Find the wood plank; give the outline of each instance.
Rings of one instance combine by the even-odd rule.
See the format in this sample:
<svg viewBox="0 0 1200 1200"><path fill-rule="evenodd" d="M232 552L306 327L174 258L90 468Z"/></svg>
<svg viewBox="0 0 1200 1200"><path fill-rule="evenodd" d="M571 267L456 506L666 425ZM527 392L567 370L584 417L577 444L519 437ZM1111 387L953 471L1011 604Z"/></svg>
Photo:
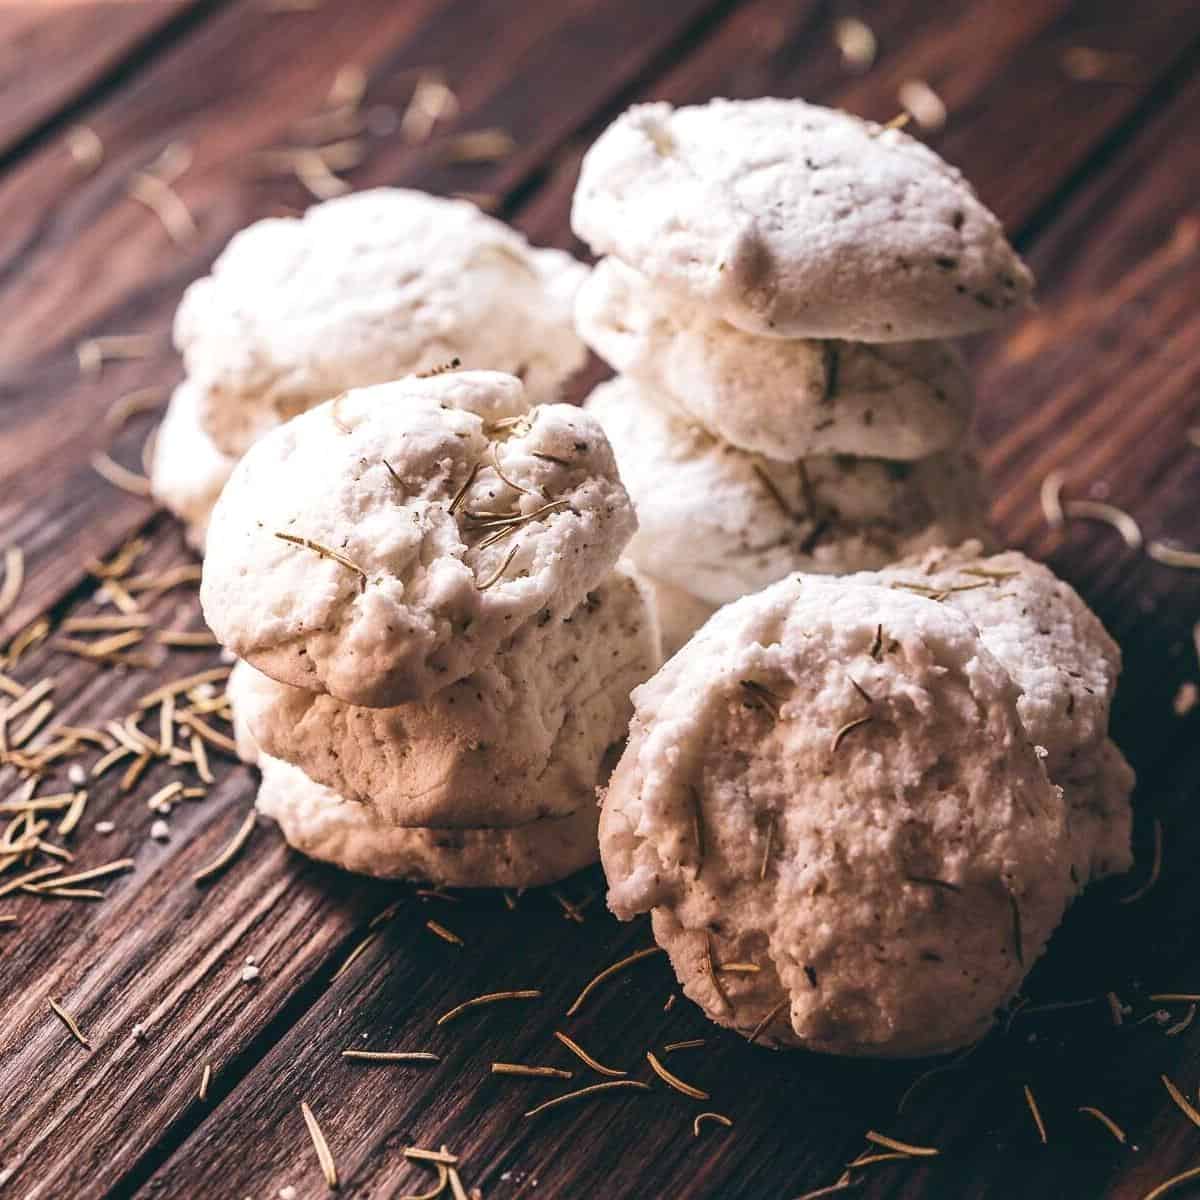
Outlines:
<svg viewBox="0 0 1200 1200"><path fill-rule="evenodd" d="M638 78L672 42L703 22L717 0L692 0L662 8L633 3L541 5L516 22L502 0L457 4L428 0L397 5L377 0L281 17L261 8L225 11L88 117L110 152L103 169L80 186L58 145L49 146L0 185L0 316L0 467L11 484L0 497L0 524L30 555L28 588L0 632L0 641L74 585L56 548L68 543L93 554L120 541L147 516L146 503L114 496L94 476L88 461L102 439L98 417L125 390L171 384L179 374L167 333L178 297L238 228L283 206L301 207L310 199L294 179L263 180L251 166L260 150L285 143L296 121L320 111L339 66L357 63L369 72L368 107L403 109L420 68L439 67L456 91L462 111L450 129L507 128L519 149L504 163L447 167L438 161L438 145L409 147L397 132L371 139L367 161L349 177L356 186L396 183L446 190L511 190L597 106ZM177 188L196 216L200 234L186 247L174 247L152 215L126 195L127 180L172 141L187 143L195 158ZM98 384L80 379L73 347L84 335L149 332L157 348L152 359L112 367ZM580 44L592 47L596 70L563 72ZM132 464L144 427L118 440L117 453ZM529 80L548 75L557 102L547 106Z"/></svg>
<svg viewBox="0 0 1200 1200"><path fill-rule="evenodd" d="M20 143L119 69L140 56L185 16L211 8L194 0L112 0L103 4L74 1L66 3L13 3L0 6L0 159L12 153Z"/></svg>
<svg viewBox="0 0 1200 1200"><path fill-rule="evenodd" d="M399 1159L403 1145L448 1143L465 1158L464 1178L491 1198L592 1194L748 1197L794 1194L833 1180L869 1126L946 1150L937 1163L881 1165L854 1194L873 1197L1139 1195L1187 1161L1186 1122L1169 1108L1153 1073L1161 1066L1194 1083L1197 1037L1163 1038L1157 1022L1113 1031L1103 992L1115 986L1141 1019L1156 1006L1143 998L1154 986L1193 987L1200 975L1186 932L1196 903L1187 888L1194 837L1182 829L1163 887L1140 908L1112 904L1128 883L1116 884L1081 903L1031 982L1030 993L1044 1000L1096 996L1092 1010L1024 1019L898 1118L894 1107L916 1068L770 1054L712 1029L685 1003L663 1016L664 963L642 963L574 1023L560 1021L586 972L645 942L645 933L596 917L570 935L569 957L541 914L513 918L475 901L436 913L468 941L464 952L449 955L423 940L420 910L403 909L391 939L360 961L351 996L323 996L142 1190L147 1197L169 1191L170 1179L206 1170L255 1195L291 1184L303 1195L319 1195L319 1177L295 1106L303 1096L319 1113L352 1190L368 1195L415 1189L421 1177ZM1196 368L1181 350L1196 340L1188 257L1164 266L1153 255L1180 216L1196 210L1195 176L1182 180L1179 165L1200 97L1193 84L1083 193L1032 254L1043 280L1040 320L1059 330L1063 311L1072 313L1070 332L1031 349L1028 324L992 341L981 357L984 435L1000 495L997 511L1004 536L1037 551L1037 471L1066 461L1108 473L1122 455L1136 458L1121 482L1141 477L1144 509L1186 537L1185 496L1195 494L1197 460L1182 452L1180 431L1196 412L1182 401ZM1136 702L1122 707L1117 728L1150 774L1143 789L1174 830L1194 802L1195 754L1159 761L1170 745L1194 742L1196 719L1178 725L1163 707L1144 707L1151 676L1162 693L1176 670L1196 676L1192 654L1167 662L1173 640L1197 609L1195 578L1113 556L1100 531L1090 554L1075 528L1054 561L1123 635ZM713 1090L712 1105L737 1120L731 1133L710 1126L697 1141L687 1126L698 1106L667 1093L613 1099L527 1121L520 1114L554 1087L488 1078L485 1064L499 1057L573 1067L549 1036L563 1026L602 1060L631 1067L646 1047L694 1035L709 1039L703 1054L671 1061L681 1075ZM547 990L537 1009L479 1015L444 1041L431 1021L438 1001L530 982ZM360 1069L338 1060L341 1047L364 1032L371 1046L429 1046L448 1055L439 1068L392 1083L391 1068ZM1088 1102L1114 1113L1144 1150L1133 1158L1076 1108ZM1098 287L1110 290L1150 260L1127 301L1136 305L1136 331L1121 324L1127 309L1092 301ZM1052 1145L1041 1147L1022 1094L1028 1081L1046 1113ZM1131 601L1151 574L1161 608L1148 615ZM1098 438L1087 409L1105 385L1113 389ZM563 205L538 229L549 240L564 239ZM396 1090L385 1117L375 1104L380 1080ZM270 1146L266 1164L246 1163L246 1143ZM1042 429L1036 464L1025 449L1029 427ZM729 50L711 59L745 63ZM1147 373L1113 371L1139 362ZM548 212L536 196L529 213Z"/></svg>

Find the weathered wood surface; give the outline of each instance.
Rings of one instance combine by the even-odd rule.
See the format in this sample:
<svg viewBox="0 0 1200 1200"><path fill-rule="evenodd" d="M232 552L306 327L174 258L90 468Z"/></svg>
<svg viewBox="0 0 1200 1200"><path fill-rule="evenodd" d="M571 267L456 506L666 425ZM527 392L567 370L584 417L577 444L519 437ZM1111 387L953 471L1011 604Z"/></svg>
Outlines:
<svg viewBox="0 0 1200 1200"><path fill-rule="evenodd" d="M138 60L157 51L172 37L186 32L191 15L200 16L213 5L188 0L112 0L102 3L10 3L0 6L0 160L18 151L22 143L84 102L92 89L135 68Z"/></svg>
<svg viewBox="0 0 1200 1200"><path fill-rule="evenodd" d="M174 378L165 335L177 293L241 223L304 197L293 182L245 180L235 166L318 106L339 63L368 64L373 102L403 104L406 66L442 66L465 102L456 127L508 126L521 147L508 162L453 170L382 138L352 181L494 191L539 240L570 244L564 217L579 146L619 106L640 95L803 94L886 119L900 79L927 77L948 101L952 119L938 143L1018 231L1042 280L1040 312L978 350L983 436L1003 536L1045 556L1083 590L1122 639L1129 667L1117 730L1144 773L1141 804L1167 819L1167 873L1141 905L1114 906L1112 887L1077 910L1030 987L1039 999L1061 998L1200 986L1187 865L1199 849L1185 822L1196 795L1195 721L1176 722L1168 705L1177 680L1197 675L1189 628L1200 608L1198 579L1124 552L1110 530L1072 527L1055 545L1040 523L1036 489L1047 469L1064 467L1075 495L1099 482L1147 528L1195 544L1198 463L1182 432L1197 423L1194 295L1198 84L1190 82L1200 16L1181 4L1159 21L1131 21L1117 4L964 5L952 15L913 1L868 14L883 50L874 71L853 79L839 65L824 6L765 3L677 6L551 5L506 22L500 6L429 4L271 15L249 5L220 12L116 89L90 115L115 157L90 194L71 181L60 145L38 150L0 182L0 363L0 522L37 556L12 630L51 603L76 612L89 593L79 563L146 521L150 508L95 481L86 465L99 415L123 390ZM489 1196L790 1196L833 1180L870 1126L946 1148L935 1164L881 1164L852 1196L1138 1196L1194 1159L1194 1133L1157 1083L1160 1068L1195 1092L1197 1035L1165 1039L1154 1024L1110 1029L1107 1005L1022 1021L895 1118L895 1103L915 1069L769 1054L710 1028L683 1000L664 1015L670 970L656 957L614 980L574 1019L562 1013L594 969L649 941L644 926L618 927L593 901L583 926L566 921L551 897L527 896L513 915L492 895L454 903L410 897L341 979L331 977L398 889L353 881L289 854L265 824L227 876L202 891L189 877L231 837L254 793L249 771L225 766L206 800L176 808L169 844L148 842L150 777L128 799L97 786L79 842L81 868L130 852L138 862L95 907L17 898L20 932L0 930L0 1169L18 1168L3 1196L202 1195L271 1197L290 1184L301 1198L325 1193L298 1106L307 1099L324 1127L350 1194L385 1197L421 1190L429 1177L403 1162L403 1145L447 1143L464 1158L464 1181ZM670 1060L681 1075L713 1091L711 1105L659 1090L524 1120L521 1112L560 1088L595 1080L551 1038L558 1027L599 1057L648 1079L644 1049L696 1035L709 1043ZM179 187L201 217L198 244L176 251L155 223L123 199L123 179L175 137L194 145L197 161ZM62 720L122 715L150 683L207 657L172 653L169 667L123 679L38 652L21 675L59 674ZM86 332L159 331L163 352L80 385L72 345ZM1079 83L1062 73L1062 51L1078 44L1122 52L1139 70L1118 82ZM542 1001L479 1011L438 1030L435 1015L479 991L543 987ZM339 1056L347 1045L441 1052L432 1068L351 1065ZM493 1058L579 1068L571 1085L488 1077ZM1075 1107L1095 1103L1126 1125L1140 1152L1120 1148ZM47 997L63 999L94 1041L88 1055L46 1011ZM1052 1145L1039 1146L1020 1088L1029 1081L1043 1105ZM160 517L149 526L160 561L184 557L177 533ZM691 1114L711 1106L737 1122L691 1137ZM431 915L467 940L459 950L424 929ZM576 900L602 888L594 870L567 885ZM207 1105L194 1098L205 1061L215 1069ZM246 955L263 964L259 981L239 981ZM120 449L129 462L143 430L132 428ZM107 839L89 831L105 817L119 826ZM174 615L178 592L154 611Z"/></svg>

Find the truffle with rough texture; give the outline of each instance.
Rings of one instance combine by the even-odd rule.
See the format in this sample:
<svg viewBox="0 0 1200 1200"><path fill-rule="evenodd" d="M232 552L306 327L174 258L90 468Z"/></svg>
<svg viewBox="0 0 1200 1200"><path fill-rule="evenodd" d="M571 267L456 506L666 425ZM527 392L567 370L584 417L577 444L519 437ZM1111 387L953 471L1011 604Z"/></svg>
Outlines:
<svg viewBox="0 0 1200 1200"><path fill-rule="evenodd" d="M809 577L788 579L722 609L654 678L637 690L630 740L604 797L600 838L611 908L622 920L647 911L686 992L715 1021L768 1043L853 1055L914 1056L946 1052L981 1037L1017 990L1073 897L1070 836L1062 794L1051 784L1017 714L1018 690L966 616L929 598L891 589ZM730 961L756 964L757 973L721 973Z"/></svg>
<svg viewBox="0 0 1200 1200"><path fill-rule="evenodd" d="M354 704L383 707L425 698L484 665L499 645L541 614L565 617L608 575L637 524L606 438L594 418L570 405L544 405L527 413L522 385L510 375L463 371L354 390L295 418L261 438L237 465L212 514L201 594L205 618L222 643L274 679Z"/></svg>
<svg viewBox="0 0 1200 1200"><path fill-rule="evenodd" d="M770 339L746 334L690 302L656 289L617 259L603 259L577 293L576 322L584 340L618 371L645 382L647 399L661 396L681 415L730 445L784 461L833 453L911 461L962 443L972 411L972 387L961 356L951 343L936 341L873 344L826 339Z"/></svg>
<svg viewBox="0 0 1200 1200"><path fill-rule="evenodd" d="M595 253L615 256L662 288L749 333L768 336L887 342L954 337L991 327L1028 301L1033 279L1004 236L1001 225L959 173L925 145L903 132L795 99L717 100L676 109L666 102L635 105L616 119L588 150L574 196L571 226Z"/></svg>
<svg viewBox="0 0 1200 1200"><path fill-rule="evenodd" d="M198 397L201 425L223 452L239 457L263 432L349 388L367 386L432 369L458 358L463 367L501 370L523 378L531 404L554 400L563 381L583 364L586 353L572 326L573 295L586 270L563 251L533 249L522 235L468 203L404 189L379 188L316 204L299 217L262 219L235 235L206 276L189 286L175 318L174 338Z"/></svg>
<svg viewBox="0 0 1200 1200"><path fill-rule="evenodd" d="M609 437L624 482L638 512L638 530L626 552L641 569L715 606L759 589L795 571L841 573L878 567L912 552L987 534L985 511L977 465L966 451L949 451L912 463L842 457L822 457L783 463L738 450L680 418L630 378L618 377L595 388L585 404Z"/></svg>
<svg viewBox="0 0 1200 1200"><path fill-rule="evenodd" d="M238 680L235 715L265 754L293 764L343 798L372 809L385 826L514 827L545 818L565 816L595 803L596 788L606 780L614 752L623 744L632 710L630 691L657 670L660 660L656 623L638 580L621 570L600 584L572 614L533 621L499 647L487 664L423 701L387 708L364 708L281 684L255 671Z"/></svg>

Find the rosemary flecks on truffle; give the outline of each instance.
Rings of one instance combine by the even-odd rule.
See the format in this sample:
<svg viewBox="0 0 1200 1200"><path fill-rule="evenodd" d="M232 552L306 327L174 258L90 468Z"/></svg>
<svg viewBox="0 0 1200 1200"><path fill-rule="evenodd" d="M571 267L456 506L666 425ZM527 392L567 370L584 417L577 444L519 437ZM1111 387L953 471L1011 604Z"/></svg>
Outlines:
<svg viewBox="0 0 1200 1200"><path fill-rule="evenodd" d="M748 1040L753 1044L767 1028L778 1014L788 1005L788 1000L784 999L771 1008L755 1027L751 1033Z"/></svg>
<svg viewBox="0 0 1200 1200"><path fill-rule="evenodd" d="M317 554L321 557L330 559L355 573L359 577L360 591L365 591L367 580L366 572L356 563L341 552L310 539L276 531L273 536L289 544L307 549Z"/></svg>
<svg viewBox="0 0 1200 1200"><path fill-rule="evenodd" d="M475 587L479 591L486 591L500 581L520 549L520 542L512 546L499 566L483 581L476 581Z"/></svg>
<svg viewBox="0 0 1200 1200"><path fill-rule="evenodd" d="M846 723L837 730L832 740L830 748L830 755L835 754L844 738L855 729L872 721L873 717L867 715Z"/></svg>
<svg viewBox="0 0 1200 1200"><path fill-rule="evenodd" d="M589 981L568 1009L566 1015L573 1016L578 1012L587 998L596 987L610 977L630 965L650 956L664 952L658 945L641 949L629 955L601 971Z"/></svg>
<svg viewBox="0 0 1200 1200"><path fill-rule="evenodd" d="M756 702L756 706L761 707L769 711L776 720L780 719L782 701L764 685L754 680L741 680L740 687Z"/></svg>

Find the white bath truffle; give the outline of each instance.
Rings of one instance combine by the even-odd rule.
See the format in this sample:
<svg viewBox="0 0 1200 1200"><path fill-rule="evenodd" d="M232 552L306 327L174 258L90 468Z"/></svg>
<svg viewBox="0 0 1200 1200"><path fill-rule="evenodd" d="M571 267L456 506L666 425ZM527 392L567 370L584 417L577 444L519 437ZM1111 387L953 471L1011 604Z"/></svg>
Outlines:
<svg viewBox="0 0 1200 1200"><path fill-rule="evenodd" d="M468 203L404 189L381 188L331 200L310 208L303 217L262 219L236 235L206 277L190 285L176 315L174 337L199 398L202 425L223 451L239 457L261 433L349 388L381 383L459 359L464 367L502 370L523 378L532 404L553 400L562 382L584 362L584 351L571 325L572 296L585 271L562 251L533 249L520 234Z"/></svg>
<svg viewBox="0 0 1200 1200"><path fill-rule="evenodd" d="M567 817L540 820L512 829L465 829L400 828L388 825L366 807L340 797L309 779L300 769L264 755L257 804L259 811L278 822L286 841L302 853L354 872L378 877L422 880L449 887L530 887L554 883L595 861L598 809L592 804Z"/></svg>
<svg viewBox="0 0 1200 1200"><path fill-rule="evenodd" d="M642 386L623 376L597 386L585 406L599 421L613 446L622 477L637 510L639 529L626 552L641 569L711 604L719 605L756 590L794 571L839 573L875 567L917 550L987 534L978 468L967 453L953 450L912 463L828 456L784 464L738 450L671 413Z"/></svg>
<svg viewBox="0 0 1200 1200"><path fill-rule="evenodd" d="M543 405L525 416L522 385L513 377L491 372L462 372L359 389L308 412L261 438L238 464L213 513L201 594L206 619L224 645L279 681L361 705L388 706L426 697L482 666L499 645L541 614L567 616L609 572L637 524L606 439L595 419L568 405Z"/></svg>
<svg viewBox="0 0 1200 1200"><path fill-rule="evenodd" d="M268 679L245 661L238 661L234 666L227 681L225 693L231 707L233 735L238 759L251 766L257 764L260 754L259 746L249 726L248 715L255 691L260 681Z"/></svg>
<svg viewBox="0 0 1200 1200"><path fill-rule="evenodd" d="M1073 896L1068 825L1061 795L1049 781L1017 715L1017 689L965 616L930 599L898 591L809 577L788 579L723 609L636 695L630 741L606 793L601 820L601 849L612 910L623 920L650 910L656 936L668 951L685 991L712 1019L768 1042L857 1055L914 1056L948 1051L980 1037L1021 984ZM722 964L755 963L757 973L722 973Z"/></svg>
<svg viewBox="0 0 1200 1200"><path fill-rule="evenodd" d="M199 423L197 389L186 380L175 389L155 437L150 473L151 490L154 497L184 523L187 540L196 550L203 553L211 513L217 499L235 464L235 460L221 452Z"/></svg>
<svg viewBox="0 0 1200 1200"><path fill-rule="evenodd" d="M990 327L1028 299L1033 278L1007 242L1000 225L959 173L926 146L903 133L795 99L718 100L674 110L667 102L636 105L620 116L591 147L584 159L572 209L573 230L598 254L614 255L661 287L751 334L783 337L830 338L875 342L953 337Z"/></svg>
<svg viewBox="0 0 1200 1200"><path fill-rule="evenodd" d="M627 573L614 573L566 617L546 615L501 645L487 664L423 701L390 708L355 707L326 696L292 688L257 673L240 691L236 712L265 754L288 761L340 796L372 809L386 826L512 827L549 817L566 816L593 803L625 738L632 709L629 692L653 673L660 661L656 627L639 583Z"/></svg>
<svg viewBox="0 0 1200 1200"><path fill-rule="evenodd" d="M617 259L603 259L577 294L576 321L583 339L618 371L646 382L648 394L661 394L684 417L733 446L784 461L831 453L904 460L916 459L961 444L972 412L972 389L962 358L950 343L934 341L875 344L830 340L765 338L746 334L693 303L658 290Z"/></svg>

